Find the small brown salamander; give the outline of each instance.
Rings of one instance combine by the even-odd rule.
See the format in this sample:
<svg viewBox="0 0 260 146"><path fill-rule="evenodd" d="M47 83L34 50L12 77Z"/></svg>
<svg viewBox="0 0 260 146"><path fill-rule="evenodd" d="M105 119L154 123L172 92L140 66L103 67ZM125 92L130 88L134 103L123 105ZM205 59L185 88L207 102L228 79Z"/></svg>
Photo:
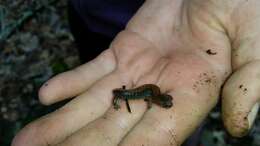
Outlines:
<svg viewBox="0 0 260 146"><path fill-rule="evenodd" d="M132 89L125 89L125 86L121 87L123 88L115 89L113 91L114 98L113 100L113 104L115 109L120 109L119 102L120 99L126 100L128 111L131 112L131 110L128 103L128 99L144 99L147 103L148 101L148 108L151 108L152 103L154 103L164 108L169 108L173 106L172 99L173 99L171 95L166 94L162 94L159 87L153 84L146 84L139 87Z"/></svg>

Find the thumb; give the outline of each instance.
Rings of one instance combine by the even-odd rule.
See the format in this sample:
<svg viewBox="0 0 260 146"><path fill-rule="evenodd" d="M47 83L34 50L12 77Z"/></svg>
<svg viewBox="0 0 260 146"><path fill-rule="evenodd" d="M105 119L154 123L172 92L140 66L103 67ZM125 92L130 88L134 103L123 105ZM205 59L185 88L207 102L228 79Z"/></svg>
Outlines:
<svg viewBox="0 0 260 146"><path fill-rule="evenodd" d="M260 92L260 61L253 61L249 63L242 66L232 74L232 75L225 84L222 95L222 115L224 122L225 127L231 135L237 137L241 137L247 134L252 126L256 117L258 110L259 106Z"/></svg>

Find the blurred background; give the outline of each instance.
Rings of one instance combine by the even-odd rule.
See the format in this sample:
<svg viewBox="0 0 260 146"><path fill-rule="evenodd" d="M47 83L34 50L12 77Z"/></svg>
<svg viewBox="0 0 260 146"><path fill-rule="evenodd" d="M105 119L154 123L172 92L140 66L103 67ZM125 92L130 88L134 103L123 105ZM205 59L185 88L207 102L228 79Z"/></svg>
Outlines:
<svg viewBox="0 0 260 146"><path fill-rule="evenodd" d="M67 14L67 0L0 0L0 146L10 146L11 141L15 134L25 125L31 121L58 108L65 103L60 103L47 107L40 104L37 96L37 92L41 84L54 75L65 71L75 67L80 64L77 50L73 41L73 37L69 29ZM257 117L256 123L249 135L241 139L236 139L229 136L224 130L221 120L219 104L209 115L206 124L201 140L202 146L260 146L260 116Z"/></svg>

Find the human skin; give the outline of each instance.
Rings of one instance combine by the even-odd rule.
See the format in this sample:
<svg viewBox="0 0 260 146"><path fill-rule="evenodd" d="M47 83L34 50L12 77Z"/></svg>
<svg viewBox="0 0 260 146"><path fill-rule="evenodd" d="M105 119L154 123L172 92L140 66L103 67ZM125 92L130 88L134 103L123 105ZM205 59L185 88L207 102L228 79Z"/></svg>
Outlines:
<svg viewBox="0 0 260 146"><path fill-rule="evenodd" d="M56 76L45 83L39 91L39 98L43 104L48 105L69 98L76 97L63 107L29 124L18 133L13 141L12 146L106 146L178 146L193 132L217 103L221 90L221 86L224 85L223 96L223 117L225 125L232 135L240 137L248 131L254 121L255 113L250 111L259 98L260 78L260 64L258 60L260 56L258 36L259 36L260 11L260 1L256 0L159 0L147 0L127 25L124 31L120 32L107 50L102 53L95 59L72 70ZM112 90L126 85L127 89L137 87L145 84L157 84L162 91L172 96L174 104L172 108L165 109L155 105L147 111L146 103L142 100L130 100L132 114L128 113L123 101L118 112L113 107L112 102L113 98ZM240 86L243 81L243 87L249 88L245 94L241 94ZM253 111L257 111L257 105ZM227 79L227 84L223 85Z"/></svg>

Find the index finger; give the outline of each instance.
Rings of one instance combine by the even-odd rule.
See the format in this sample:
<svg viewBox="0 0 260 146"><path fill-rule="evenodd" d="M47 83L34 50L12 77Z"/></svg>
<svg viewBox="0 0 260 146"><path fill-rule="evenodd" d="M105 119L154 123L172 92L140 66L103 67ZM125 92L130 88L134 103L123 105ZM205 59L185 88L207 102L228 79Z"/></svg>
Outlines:
<svg viewBox="0 0 260 146"><path fill-rule="evenodd" d="M103 77L111 72L115 69L116 64L113 52L109 49L99 55L98 57L93 60L74 69L60 74L54 77L48 81L41 87L39 92L39 96L41 103L47 105L69 98L76 96L88 89L90 86Z"/></svg>

